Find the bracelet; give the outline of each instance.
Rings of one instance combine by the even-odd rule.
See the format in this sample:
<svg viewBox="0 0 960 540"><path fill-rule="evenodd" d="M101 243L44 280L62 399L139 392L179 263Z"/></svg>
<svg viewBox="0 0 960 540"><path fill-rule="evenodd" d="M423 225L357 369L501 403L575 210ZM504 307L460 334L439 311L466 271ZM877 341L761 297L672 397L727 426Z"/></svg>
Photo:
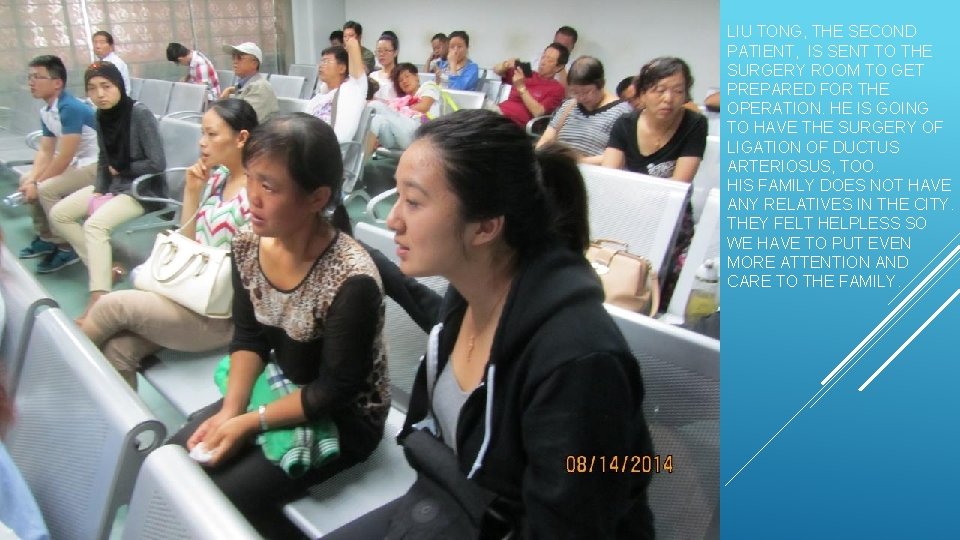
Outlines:
<svg viewBox="0 0 960 540"><path fill-rule="evenodd" d="M269 427L266 421L265 415L266 411L266 405L260 405L258 408L258 412L260 428L263 433L269 430Z"/></svg>

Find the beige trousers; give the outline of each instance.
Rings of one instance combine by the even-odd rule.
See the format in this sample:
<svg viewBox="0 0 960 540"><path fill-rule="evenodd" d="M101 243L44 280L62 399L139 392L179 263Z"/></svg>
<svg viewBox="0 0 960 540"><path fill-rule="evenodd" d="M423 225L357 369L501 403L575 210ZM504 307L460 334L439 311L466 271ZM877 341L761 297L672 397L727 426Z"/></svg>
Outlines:
<svg viewBox="0 0 960 540"><path fill-rule="evenodd" d="M136 387L136 373L143 358L163 348L189 352L202 352L226 346L232 340L233 326L231 319L213 319L202 316L156 293L137 290L121 290L105 295L96 302L83 322L82 330L98 346L109 361L132 386Z"/></svg>
<svg viewBox="0 0 960 540"><path fill-rule="evenodd" d="M38 199L31 204L31 209L34 229L38 236L45 241L61 244L65 241L56 236L52 230L48 220L48 216L53 206L63 198L84 187L91 186L96 178L97 163L78 168L70 167L61 174L38 183L37 188Z"/></svg>
<svg viewBox="0 0 960 540"><path fill-rule="evenodd" d="M112 287L112 252L110 244L110 234L117 225L143 215L144 210L140 203L128 195L124 194L116 196L101 206L94 215L87 218L87 208L95 187L90 186L73 193L54 205L50 212L49 216L54 232L66 240L75 250L88 269L90 291L110 291Z"/></svg>

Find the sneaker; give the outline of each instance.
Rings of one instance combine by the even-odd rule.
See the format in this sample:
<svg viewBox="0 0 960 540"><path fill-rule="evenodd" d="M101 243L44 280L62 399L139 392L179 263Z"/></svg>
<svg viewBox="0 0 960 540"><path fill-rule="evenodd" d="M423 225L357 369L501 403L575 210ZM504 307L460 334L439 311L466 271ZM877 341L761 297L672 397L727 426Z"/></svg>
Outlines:
<svg viewBox="0 0 960 540"><path fill-rule="evenodd" d="M57 250L57 245L54 243L46 241L37 236L31 241L30 245L20 250L19 255L19 259L28 259L35 258L52 254Z"/></svg>
<svg viewBox="0 0 960 540"><path fill-rule="evenodd" d="M57 249L55 253L38 263L37 268L37 273L51 273L59 270L65 267L79 262L80 258L74 250Z"/></svg>

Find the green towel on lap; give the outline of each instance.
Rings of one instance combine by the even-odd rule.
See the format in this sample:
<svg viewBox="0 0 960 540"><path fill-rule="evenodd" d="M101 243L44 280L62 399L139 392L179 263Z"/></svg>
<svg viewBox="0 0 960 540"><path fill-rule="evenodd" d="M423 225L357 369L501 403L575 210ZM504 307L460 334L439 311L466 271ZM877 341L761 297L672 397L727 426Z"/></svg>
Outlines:
<svg viewBox="0 0 960 540"><path fill-rule="evenodd" d="M295 478L337 457L340 451L338 429L334 422L327 417L307 425L272 429L257 436L256 442L262 448L266 458L283 469L288 476ZM293 392L299 387L288 380L277 365L271 362L267 364L264 370L255 381L247 411L256 411L260 405L267 405ZM214 377L221 394L225 394L229 372L230 356L225 356L219 364Z"/></svg>

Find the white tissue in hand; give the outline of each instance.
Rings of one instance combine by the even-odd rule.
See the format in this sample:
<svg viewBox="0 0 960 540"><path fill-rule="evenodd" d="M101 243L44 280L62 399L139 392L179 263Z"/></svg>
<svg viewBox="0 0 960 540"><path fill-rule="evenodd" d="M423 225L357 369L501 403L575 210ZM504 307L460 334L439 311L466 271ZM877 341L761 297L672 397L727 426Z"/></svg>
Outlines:
<svg viewBox="0 0 960 540"><path fill-rule="evenodd" d="M207 450L204 443L200 442L190 451L189 456L196 461L201 463L209 461L213 456L213 452Z"/></svg>

